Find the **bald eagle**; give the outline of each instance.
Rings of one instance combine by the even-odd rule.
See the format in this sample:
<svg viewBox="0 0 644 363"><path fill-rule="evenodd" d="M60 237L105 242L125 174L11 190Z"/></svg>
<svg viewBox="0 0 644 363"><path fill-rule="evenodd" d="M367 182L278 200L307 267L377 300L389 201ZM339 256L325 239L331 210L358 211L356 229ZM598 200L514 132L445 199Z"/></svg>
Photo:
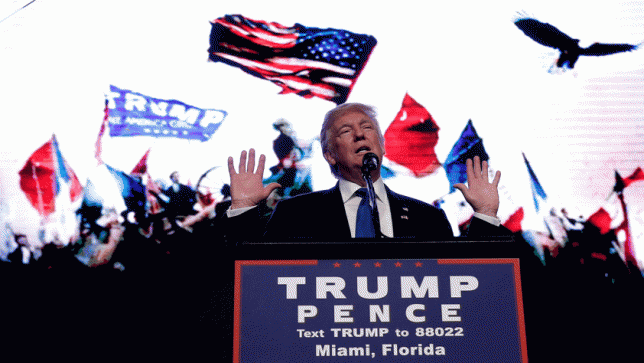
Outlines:
<svg viewBox="0 0 644 363"><path fill-rule="evenodd" d="M585 49L579 46L579 39L574 39L562 32L552 25L548 23L544 23L529 17L523 17L514 21L514 24L526 35L533 40L542 45L556 49L560 51L560 55L556 63L556 67L572 69L580 56L603 56L637 49L639 45L594 43Z"/></svg>

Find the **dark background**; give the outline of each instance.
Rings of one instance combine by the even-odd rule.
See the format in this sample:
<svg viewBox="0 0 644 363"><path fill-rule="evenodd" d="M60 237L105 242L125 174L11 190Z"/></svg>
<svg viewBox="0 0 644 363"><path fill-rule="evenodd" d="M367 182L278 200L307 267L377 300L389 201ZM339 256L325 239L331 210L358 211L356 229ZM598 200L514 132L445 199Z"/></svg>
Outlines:
<svg viewBox="0 0 644 363"><path fill-rule="evenodd" d="M174 243L155 250L157 255L146 254L145 258L133 259L134 253L129 250L130 261L120 259L126 267L122 272L109 265L93 268L63 260L43 265L0 264L4 283L0 308L3 313L2 330L6 333L4 353L14 352L28 358L41 354L75 361L101 357L148 361L232 361L234 261L253 259L349 259L520 258L528 353L530 362L599 361L637 353L642 321L641 302L641 275L624 274L613 281L607 281L592 267L563 271L568 264L551 262L545 266L537 259L529 245L521 241L366 243L246 245L235 246L204 233L190 234L177 233Z"/></svg>

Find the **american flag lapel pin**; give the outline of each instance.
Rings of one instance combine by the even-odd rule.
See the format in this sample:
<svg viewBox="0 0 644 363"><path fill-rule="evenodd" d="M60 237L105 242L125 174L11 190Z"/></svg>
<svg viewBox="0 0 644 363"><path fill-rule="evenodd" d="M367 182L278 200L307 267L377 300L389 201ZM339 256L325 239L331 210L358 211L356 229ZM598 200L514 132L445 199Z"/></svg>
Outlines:
<svg viewBox="0 0 644 363"><path fill-rule="evenodd" d="M407 220L409 219L407 215L403 214L401 215L401 219L405 219ZM409 212L409 211L408 207L402 207L402 210L405 212Z"/></svg>

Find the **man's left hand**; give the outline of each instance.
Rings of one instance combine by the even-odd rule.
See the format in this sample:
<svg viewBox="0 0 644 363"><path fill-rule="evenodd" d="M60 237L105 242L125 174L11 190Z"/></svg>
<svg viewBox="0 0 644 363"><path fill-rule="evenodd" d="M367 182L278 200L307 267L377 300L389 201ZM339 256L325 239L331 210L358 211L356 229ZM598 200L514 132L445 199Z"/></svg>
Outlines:
<svg viewBox="0 0 644 363"><path fill-rule="evenodd" d="M501 172L497 171L492 182L489 182L488 173L488 164L486 160L481 163L479 156L475 156L473 162L471 158L466 160L466 170L468 186L462 183L455 184L454 188L459 189L468 203L470 204L475 212L495 217L498 211L499 205L498 185L500 180Z"/></svg>

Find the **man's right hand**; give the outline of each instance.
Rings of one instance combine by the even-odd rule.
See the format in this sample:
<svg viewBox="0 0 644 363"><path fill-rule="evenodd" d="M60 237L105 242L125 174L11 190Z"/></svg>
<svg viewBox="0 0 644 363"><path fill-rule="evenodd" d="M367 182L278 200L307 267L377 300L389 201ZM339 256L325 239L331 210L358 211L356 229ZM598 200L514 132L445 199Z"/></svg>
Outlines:
<svg viewBox="0 0 644 363"><path fill-rule="evenodd" d="M247 152L243 150L240 156L239 171L236 173L233 162L233 157L228 157L228 167L230 176L231 200L231 209L241 208L254 206L263 200L267 198L274 189L281 187L281 185L273 182L266 186L263 185L263 176L265 164L265 155L261 154L255 171L255 150L251 148L248 152L248 163L247 160Z"/></svg>

